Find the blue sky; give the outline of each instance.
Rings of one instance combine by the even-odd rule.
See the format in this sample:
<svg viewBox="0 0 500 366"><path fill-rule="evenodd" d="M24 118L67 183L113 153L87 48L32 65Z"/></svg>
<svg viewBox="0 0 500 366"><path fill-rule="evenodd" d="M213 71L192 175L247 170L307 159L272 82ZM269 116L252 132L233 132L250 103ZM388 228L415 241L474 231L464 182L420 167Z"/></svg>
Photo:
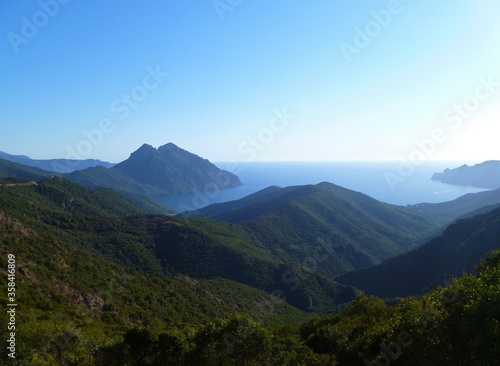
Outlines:
<svg viewBox="0 0 500 366"><path fill-rule="evenodd" d="M40 158L70 157L122 161L145 142L156 147L171 142L213 161L340 160L442 160L479 161L500 158L497 128L500 118L500 24L497 20L500 3L492 0L399 1L297 0L219 0L84 1L68 0L14 1L0 1L0 151Z"/></svg>

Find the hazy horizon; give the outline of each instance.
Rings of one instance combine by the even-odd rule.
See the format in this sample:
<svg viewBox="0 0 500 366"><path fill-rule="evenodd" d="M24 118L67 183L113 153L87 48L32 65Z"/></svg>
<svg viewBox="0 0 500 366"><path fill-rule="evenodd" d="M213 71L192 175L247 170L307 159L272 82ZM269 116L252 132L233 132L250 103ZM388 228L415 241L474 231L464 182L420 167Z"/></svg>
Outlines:
<svg viewBox="0 0 500 366"><path fill-rule="evenodd" d="M284 163L312 163L310 164L319 163L317 164L326 163L401 163L401 160L395 159L369 159L363 160L359 159L347 160L349 159L339 160L257 160L253 161L237 160L213 160L208 156L200 156L201 158L206 159L215 165L237 163ZM496 160L497 159L479 160L433 160L429 159L421 163L420 165L425 164L458 164L462 165L480 164L486 161ZM50 160L65 159L65 156L49 156L35 157L24 154L11 154L7 151L0 151L0 153L5 153L12 156L21 156L36 160ZM82 160L89 159L99 160L108 163L117 164L129 158L130 154L137 150L137 148L128 155L125 159L118 161L109 161L99 157L86 158L82 158ZM193 151L188 152L198 155L197 153ZM158 148L160 146L153 146L154 148Z"/></svg>
<svg viewBox="0 0 500 366"><path fill-rule="evenodd" d="M497 123L500 112L500 54L496 48L500 27L496 19L500 3L459 1L371 1L359 3L321 1L305 4L298 1L210 1L198 3L152 1L147 3L108 1L103 4L56 0L32 0L20 3L4 2L0 4L0 124L0 151L15 155L26 155L34 159L65 158L98 159L116 163L124 160L143 143L160 146L170 141L182 148L212 161L395 161L399 160L472 162L500 159L500 148L496 140Z"/></svg>

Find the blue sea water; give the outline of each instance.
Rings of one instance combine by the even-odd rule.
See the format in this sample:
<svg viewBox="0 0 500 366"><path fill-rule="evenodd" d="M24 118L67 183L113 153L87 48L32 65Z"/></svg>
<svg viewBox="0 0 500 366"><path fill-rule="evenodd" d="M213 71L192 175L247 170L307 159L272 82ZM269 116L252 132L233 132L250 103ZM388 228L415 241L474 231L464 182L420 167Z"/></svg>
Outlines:
<svg viewBox="0 0 500 366"><path fill-rule="evenodd" d="M434 172L442 172L445 168L454 168L458 166L456 162L428 162L419 166L401 166L401 162L253 162L231 163L216 163L219 168L232 171L240 177L243 185L237 188L203 192L184 196L164 197L158 201L180 212L204 207L210 204L236 200L270 186L275 185L283 187L296 185L317 184L323 182L330 182L343 187L366 194L380 201L398 205L406 205L426 202L434 203L452 200L465 194L479 192L486 189L450 185L430 180Z"/></svg>

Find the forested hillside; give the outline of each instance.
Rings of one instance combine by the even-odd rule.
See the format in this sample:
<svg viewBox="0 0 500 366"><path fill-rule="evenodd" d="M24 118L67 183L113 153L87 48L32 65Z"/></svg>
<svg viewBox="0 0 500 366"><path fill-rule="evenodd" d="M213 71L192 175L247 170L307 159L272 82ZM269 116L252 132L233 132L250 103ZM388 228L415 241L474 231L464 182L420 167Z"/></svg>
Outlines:
<svg viewBox="0 0 500 366"><path fill-rule="evenodd" d="M320 265L334 259L349 258L347 249L337 241L321 240L321 229L337 226L357 240L381 237L401 245L401 250L418 236L418 227L429 228L423 216L327 185L305 187L306 194L295 194L272 208L237 224L203 218L151 215L118 193L108 189L90 189L58 177L52 177L34 183L16 179L4 179L0 189L0 244L1 300L3 308L11 301L7 296L7 259L14 260L16 267L16 359L6 364L15 365L229 365L244 364L277 365L346 365L391 363L403 365L434 363L439 364L489 365L497 357L500 331L498 310L500 269L498 252L489 255L481 265L476 276L468 275L419 298L400 299L398 305L389 307L381 299L364 295L348 284L341 284L320 273ZM466 263L472 266L497 240L498 214L497 210L453 224L442 236L409 254L431 249L434 260L419 268L421 280L436 276L431 263ZM381 289L398 288L400 282L412 283L405 273L413 268L411 262L394 269L386 279L378 284ZM269 243L281 243L305 232L307 227L318 239L309 255L304 241L273 248ZM0 326L7 329L9 317L1 317ZM404 233L398 233L393 222L403 225ZM6 361L8 349L4 348L0 356ZM340 213L353 220L350 226Z"/></svg>
<svg viewBox="0 0 500 366"><path fill-rule="evenodd" d="M238 224L254 237L258 246L271 258L289 262L302 263L305 258L321 255L323 259L315 262L314 266L317 271L332 278L346 272L376 264L382 260L402 253L417 246L422 240L436 233L445 222L407 208L383 203L363 194L329 183L322 183L317 185L298 186L282 188L271 187L237 201L214 205L186 215L212 218ZM318 246L322 243L329 243L335 250L334 254L326 256L316 253Z"/></svg>
<svg viewBox="0 0 500 366"><path fill-rule="evenodd" d="M487 213L460 220L448 227L442 235L433 239L425 245L401 255L387 260L376 266L351 272L341 276L336 280L354 286L368 293L387 298L422 294L448 282L451 278L459 276L464 272L472 273L474 267L487 252L500 248L500 209L496 209Z"/></svg>

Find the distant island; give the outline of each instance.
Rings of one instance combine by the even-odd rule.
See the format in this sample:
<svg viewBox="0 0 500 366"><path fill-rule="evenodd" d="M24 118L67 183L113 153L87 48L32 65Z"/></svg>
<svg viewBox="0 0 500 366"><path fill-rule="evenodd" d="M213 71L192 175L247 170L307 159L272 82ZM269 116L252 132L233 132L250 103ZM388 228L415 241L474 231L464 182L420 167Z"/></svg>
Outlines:
<svg viewBox="0 0 500 366"><path fill-rule="evenodd" d="M470 186L480 188L487 188L491 189L500 188L500 161L495 160L491 160L473 166L469 166L465 164L455 169L446 169L441 173L434 173L431 179L437 181L450 184L464 186Z"/></svg>

